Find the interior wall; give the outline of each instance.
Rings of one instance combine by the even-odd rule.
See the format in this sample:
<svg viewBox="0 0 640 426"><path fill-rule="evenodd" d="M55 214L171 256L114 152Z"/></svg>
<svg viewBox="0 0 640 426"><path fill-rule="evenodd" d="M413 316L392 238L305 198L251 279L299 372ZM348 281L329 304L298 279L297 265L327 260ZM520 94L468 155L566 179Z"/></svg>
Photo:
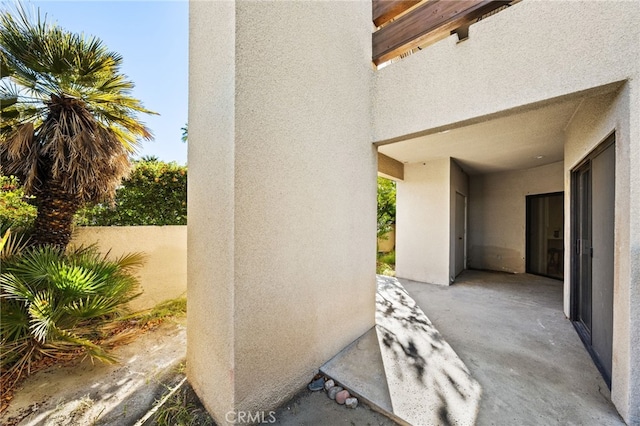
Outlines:
<svg viewBox="0 0 640 426"><path fill-rule="evenodd" d="M571 172L589 153L615 131L616 145L615 220L613 351L612 380L611 398L628 424L640 424L640 418L640 350L640 308L640 280L638 274L640 235L637 218L640 203L638 195L640 182L638 147L640 143L639 125L640 105L637 86L635 81L626 84L619 92L585 99L566 130L564 181L567 189L565 196L565 264L570 265L570 228ZM571 269L567 267L565 278L565 314L570 315L570 295Z"/></svg>
<svg viewBox="0 0 640 426"><path fill-rule="evenodd" d="M267 412L287 400L307 384L322 364L374 325L375 308L376 186L376 150L371 143L371 10L368 2L268 2L190 2L190 38L188 334L187 374L192 385L218 424L229 424L228 412Z"/></svg>
<svg viewBox="0 0 640 426"><path fill-rule="evenodd" d="M450 225L449 234L450 232L449 245L450 248L449 253L450 264L449 262L449 276L450 282L453 282L455 278L455 255L457 230L455 229L456 217L456 192L466 197L467 206L469 202L469 177L453 159L450 159L450 216L449 221Z"/></svg>
<svg viewBox="0 0 640 426"><path fill-rule="evenodd" d="M526 269L525 261L526 247L525 243L526 221L526 196L531 195L564 191L563 161L525 170L511 171L470 177L470 188L468 222L468 243L467 262L470 268L500 271L515 273L523 273Z"/></svg>
<svg viewBox="0 0 640 426"><path fill-rule="evenodd" d="M404 181L397 181L396 240L396 275L401 278L441 285L449 285L450 281L449 277L450 213L450 176L451 162L448 157L423 163L405 164Z"/></svg>

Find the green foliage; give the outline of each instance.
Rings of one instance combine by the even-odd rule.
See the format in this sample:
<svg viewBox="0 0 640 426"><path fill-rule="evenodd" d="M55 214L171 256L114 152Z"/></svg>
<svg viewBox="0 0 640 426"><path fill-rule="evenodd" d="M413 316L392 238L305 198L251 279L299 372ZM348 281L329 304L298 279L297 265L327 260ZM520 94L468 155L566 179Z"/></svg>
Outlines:
<svg viewBox="0 0 640 426"><path fill-rule="evenodd" d="M86 203L98 203L112 200L117 187L130 170L130 155L136 151L142 140L152 140L152 133L138 118L140 114L155 114L131 96L134 85L121 70L123 56L109 50L99 38L71 32L48 20L36 9L31 13L19 0L0 7L0 116L0 163L5 174L18 176L27 194L36 196L38 211L31 239L33 245L55 245L63 249L69 243L75 212Z"/></svg>
<svg viewBox="0 0 640 426"><path fill-rule="evenodd" d="M126 312L126 304L138 295L139 283L133 272L142 265L143 257L137 253L127 255L115 260L108 260L100 255L95 246L73 249L66 253L50 246L39 246L25 249L3 260L0 275L0 364L4 374L16 381L25 371L29 373L33 362L46 357L61 360L72 358L80 353L108 362L115 360L101 343L102 327Z"/></svg>
<svg viewBox="0 0 640 426"><path fill-rule="evenodd" d="M183 143L187 143L188 141L188 123L183 127L181 129L182 132L181 139Z"/></svg>
<svg viewBox="0 0 640 426"><path fill-rule="evenodd" d="M395 258L396 256L395 251L391 251L391 252L379 254L378 259L381 262L392 265L395 265Z"/></svg>
<svg viewBox="0 0 640 426"><path fill-rule="evenodd" d="M174 163L165 163L153 158L137 161L131 174L116 191L115 205L100 204L81 210L76 217L77 224L88 226L162 225L185 225L187 220L187 168Z"/></svg>
<svg viewBox="0 0 640 426"><path fill-rule="evenodd" d="M392 229L392 225L395 224L396 212L396 183L393 181L382 177L378 177L377 208L377 234L378 238L382 237Z"/></svg>
<svg viewBox="0 0 640 426"><path fill-rule="evenodd" d="M376 273L380 275L395 276L395 250L387 253L379 253L377 258L376 269Z"/></svg>
<svg viewBox="0 0 640 426"><path fill-rule="evenodd" d="M16 177L0 175L0 232L4 233L9 228L16 230L20 229L25 230L31 228L35 219L37 212L36 207L32 205L28 202L31 197L26 196L22 187Z"/></svg>

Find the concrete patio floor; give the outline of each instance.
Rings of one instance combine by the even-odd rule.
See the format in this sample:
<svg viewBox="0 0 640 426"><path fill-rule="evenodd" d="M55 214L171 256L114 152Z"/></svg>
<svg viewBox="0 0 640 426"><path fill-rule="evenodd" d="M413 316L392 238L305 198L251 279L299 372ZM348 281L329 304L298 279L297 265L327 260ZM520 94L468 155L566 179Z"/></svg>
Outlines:
<svg viewBox="0 0 640 426"><path fill-rule="evenodd" d="M562 312L563 285L560 281L528 274L512 274L465 270L451 287L444 287L403 280L399 280L466 364L482 387L483 391L477 423L481 425L500 424L543 425L557 424L594 425L619 425L624 423L611 402L609 389L600 375L570 322Z"/></svg>
<svg viewBox="0 0 640 426"><path fill-rule="evenodd" d="M527 274L510 274L474 271L465 271L452 286L447 287L378 276L378 298L389 299L389 288L397 287L393 292L407 295L396 299L393 304L408 307L401 315L394 315L401 325L393 330L394 336L409 343L402 346L403 350L390 350L385 330L389 325L382 312L389 308L379 303L375 327L327 363L321 370L400 423L418 425L465 424L490 425L624 425L610 400L608 389L569 321L562 312L562 282ZM424 379L416 380L409 372L416 367L416 353L421 360ZM417 323L420 327L406 325Z"/></svg>

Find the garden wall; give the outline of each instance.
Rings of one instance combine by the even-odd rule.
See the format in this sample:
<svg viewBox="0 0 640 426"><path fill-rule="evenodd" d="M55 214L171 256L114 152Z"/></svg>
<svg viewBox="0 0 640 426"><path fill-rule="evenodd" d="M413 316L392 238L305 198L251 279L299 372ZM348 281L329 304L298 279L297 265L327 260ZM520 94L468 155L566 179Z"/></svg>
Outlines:
<svg viewBox="0 0 640 426"><path fill-rule="evenodd" d="M129 226L107 227L79 227L75 229L72 239L71 244L76 245L86 245L97 243L102 253L110 252L109 257L118 257L125 253L136 252L143 252L147 257L146 263L139 273L143 294L133 301L130 305L133 310L140 310L150 308L163 301L186 295L187 277L187 225L181 226Z"/></svg>

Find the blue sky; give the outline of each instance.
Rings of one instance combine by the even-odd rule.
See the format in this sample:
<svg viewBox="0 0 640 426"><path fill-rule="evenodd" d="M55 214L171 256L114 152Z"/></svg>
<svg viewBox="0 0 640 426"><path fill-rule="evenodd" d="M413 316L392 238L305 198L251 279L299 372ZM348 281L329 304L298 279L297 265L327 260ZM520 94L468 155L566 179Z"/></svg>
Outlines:
<svg viewBox="0 0 640 426"><path fill-rule="evenodd" d="M181 129L187 121L188 111L188 1L45 1L24 1L28 8L32 5L40 8L41 14L47 14L47 22L55 21L62 27L74 32L82 32L101 38L109 49L120 53L123 57L122 70L136 85L132 95L141 100L145 107L160 114L159 116L142 116L141 118L152 131L155 137L153 141L143 143L139 155L154 155L165 161L175 161L181 164L187 164L187 145L181 142Z"/></svg>

